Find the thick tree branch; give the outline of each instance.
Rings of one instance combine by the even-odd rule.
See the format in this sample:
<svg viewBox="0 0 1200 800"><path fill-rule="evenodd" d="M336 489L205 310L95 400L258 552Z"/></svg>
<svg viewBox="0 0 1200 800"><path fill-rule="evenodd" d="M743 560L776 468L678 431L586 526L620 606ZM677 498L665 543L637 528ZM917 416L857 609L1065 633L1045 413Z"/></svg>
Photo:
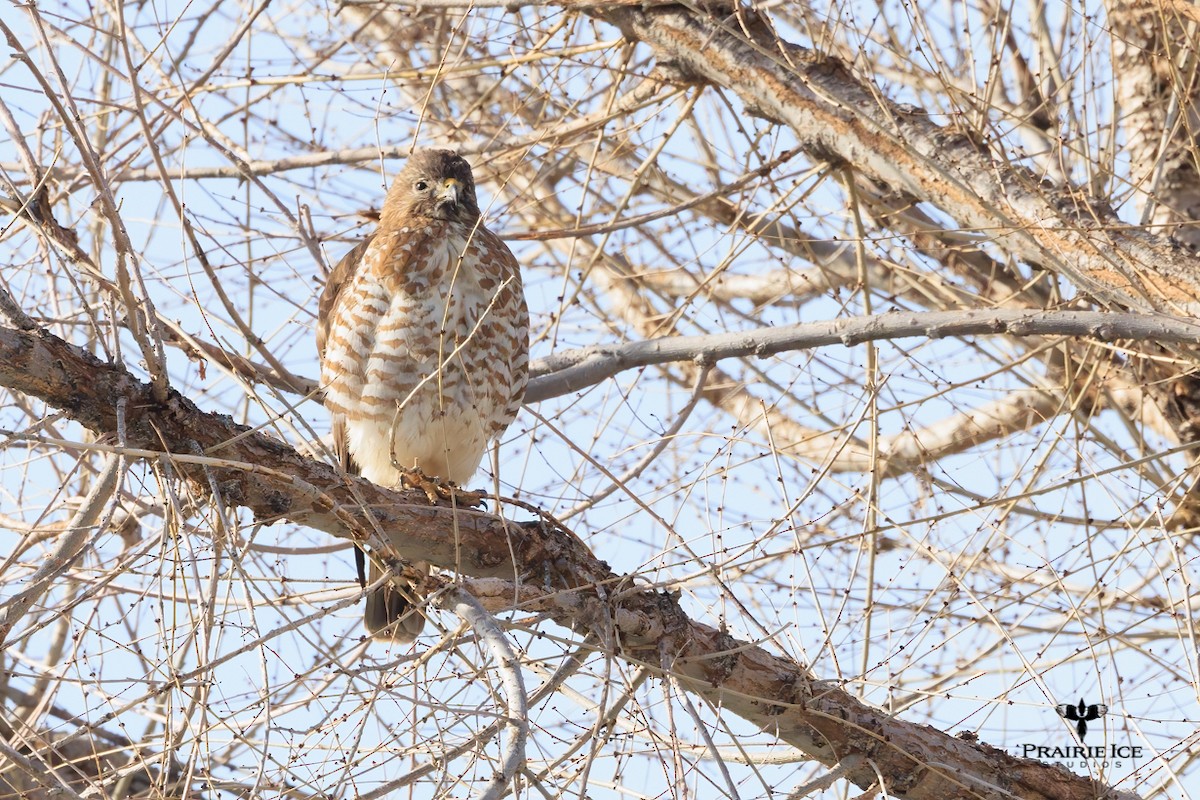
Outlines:
<svg viewBox="0 0 1200 800"><path fill-rule="evenodd" d="M965 226L994 232L994 242L1018 257L1066 276L1078 289L1101 300L1133 309L1160 309L1194 313L1200 309L1200 275L1194 258L1163 238L1121 223L1106 203L1069 188L1048 185L1029 172L992 160L980 145L958 131L937 126L922 110L889 102L859 79L840 61L781 40L768 25L748 12L723 20L679 5L644 9L598 7L593 13L654 48L660 60L678 65L690 79L713 83L736 93L751 111L790 126L805 150L821 158L843 161L884 185L936 205Z"/></svg>
<svg viewBox="0 0 1200 800"><path fill-rule="evenodd" d="M674 596L642 588L627 576L616 575L568 531L536 522L516 523L483 513L423 505L413 494L388 491L304 457L284 443L238 425L226 416L202 412L191 401L172 392L165 403L154 401L150 386L134 378L122 366L105 363L53 335L0 328L0 385L40 398L99 435L117 431L117 406L126 408L124 433L127 448L168 453L177 472L202 487L217 486L224 502L249 508L259 520L289 519L338 536L396 548L409 558L458 568L473 578L505 578L501 591L528 602L562 625L592 633L630 660L658 670L662 647L675 654L674 675L685 686L829 765L858 754L864 757L846 776L861 786L872 785L881 774L892 793L916 799L952 797L1078 799L1117 796L1089 779L893 718L856 700L833 683L816 681L796 662L687 618ZM523 574L541 574L550 569L558 591L550 592L520 581Z"/></svg>

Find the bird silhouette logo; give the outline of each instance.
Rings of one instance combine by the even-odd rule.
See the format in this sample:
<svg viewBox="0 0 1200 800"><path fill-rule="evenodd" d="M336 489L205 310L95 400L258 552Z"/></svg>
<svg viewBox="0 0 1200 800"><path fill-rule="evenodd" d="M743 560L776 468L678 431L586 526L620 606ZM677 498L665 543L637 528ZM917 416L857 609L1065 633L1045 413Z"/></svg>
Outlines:
<svg viewBox="0 0 1200 800"><path fill-rule="evenodd" d="M1076 729L1081 741L1085 739L1087 732L1087 722L1101 718L1108 710L1108 706L1101 704L1087 705L1081 696L1078 705L1060 704L1055 707L1058 714L1065 719L1076 722Z"/></svg>

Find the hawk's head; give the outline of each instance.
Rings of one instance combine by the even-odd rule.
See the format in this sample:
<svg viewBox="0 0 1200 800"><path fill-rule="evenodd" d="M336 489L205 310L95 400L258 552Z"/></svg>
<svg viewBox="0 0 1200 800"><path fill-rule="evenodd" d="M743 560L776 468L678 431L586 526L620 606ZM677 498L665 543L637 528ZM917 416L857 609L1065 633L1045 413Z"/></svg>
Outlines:
<svg viewBox="0 0 1200 800"><path fill-rule="evenodd" d="M397 222L415 217L453 221L473 225L480 215L471 168L467 161L456 153L448 150L418 150L412 154L389 190L383 212L384 219L390 217Z"/></svg>

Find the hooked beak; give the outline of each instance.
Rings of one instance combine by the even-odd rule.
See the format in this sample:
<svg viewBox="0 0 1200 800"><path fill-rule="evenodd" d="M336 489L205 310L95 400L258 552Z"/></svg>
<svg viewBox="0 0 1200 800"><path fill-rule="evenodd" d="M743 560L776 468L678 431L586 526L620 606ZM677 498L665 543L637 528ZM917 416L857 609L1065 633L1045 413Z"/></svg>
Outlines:
<svg viewBox="0 0 1200 800"><path fill-rule="evenodd" d="M438 193L437 200L438 205L458 206L464 189L465 188L462 182L454 178L448 178L443 181L441 188Z"/></svg>

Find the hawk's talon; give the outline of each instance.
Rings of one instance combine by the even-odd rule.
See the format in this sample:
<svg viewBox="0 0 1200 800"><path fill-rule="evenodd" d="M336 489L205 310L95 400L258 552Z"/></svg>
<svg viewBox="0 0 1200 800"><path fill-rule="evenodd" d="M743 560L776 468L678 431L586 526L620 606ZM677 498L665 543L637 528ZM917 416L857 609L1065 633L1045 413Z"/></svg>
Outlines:
<svg viewBox="0 0 1200 800"><path fill-rule="evenodd" d="M487 492L462 489L455 484L450 483L447 485L451 488L453 495L453 502L458 506L473 508L484 506L488 497Z"/></svg>
<svg viewBox="0 0 1200 800"><path fill-rule="evenodd" d="M401 488L419 489L425 493L430 505L436 505L444 490L437 480L427 475L418 468L399 468Z"/></svg>
<svg viewBox="0 0 1200 800"><path fill-rule="evenodd" d="M476 507L483 504L487 496L484 492L464 490L448 480L444 482L427 475L418 468L404 468L399 470L401 477L401 484L404 488L419 489L425 493L430 505L437 505L441 501L448 501L455 505L466 507Z"/></svg>

